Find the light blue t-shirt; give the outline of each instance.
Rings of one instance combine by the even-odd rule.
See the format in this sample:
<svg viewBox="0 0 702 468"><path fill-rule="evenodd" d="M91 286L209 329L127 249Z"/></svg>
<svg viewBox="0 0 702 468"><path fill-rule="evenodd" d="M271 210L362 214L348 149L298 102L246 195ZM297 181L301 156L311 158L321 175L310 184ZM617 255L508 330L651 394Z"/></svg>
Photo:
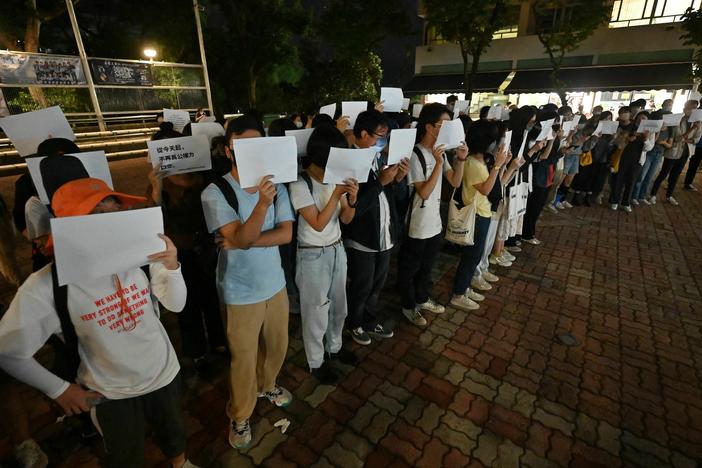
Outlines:
<svg viewBox="0 0 702 468"><path fill-rule="evenodd" d="M247 250L235 249L220 251L217 269L217 280L220 293L226 304L241 305L258 303L269 299L285 287L285 279L278 247L253 247ZM212 184L205 188L201 196L205 218L209 231L213 233L223 226L235 221L246 222L259 199L258 192L252 194L245 191L230 173L223 177L233 187L240 208L238 213L229 205L219 188ZM284 185L276 184L277 194L275 203L269 207L261 231L271 230L279 223L294 220L288 193Z"/></svg>

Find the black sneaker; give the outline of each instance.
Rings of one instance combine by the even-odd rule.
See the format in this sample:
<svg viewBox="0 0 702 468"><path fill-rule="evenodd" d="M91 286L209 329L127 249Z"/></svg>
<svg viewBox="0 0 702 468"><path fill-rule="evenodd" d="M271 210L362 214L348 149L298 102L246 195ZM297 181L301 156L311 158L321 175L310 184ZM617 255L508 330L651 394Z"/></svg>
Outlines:
<svg viewBox="0 0 702 468"><path fill-rule="evenodd" d="M358 362L358 357L352 352L346 349L341 348L339 352L335 353L328 353L331 360L335 360L343 364L355 366Z"/></svg>
<svg viewBox="0 0 702 468"><path fill-rule="evenodd" d="M393 331L387 330L385 330L381 324L377 324L374 329L368 332L368 334L378 339L383 339L392 338L394 335Z"/></svg>
<svg viewBox="0 0 702 468"><path fill-rule="evenodd" d="M358 328L350 330L351 338L357 343L361 345L369 345L371 342L369 335L364 331L362 327L358 327Z"/></svg>
<svg viewBox="0 0 702 468"><path fill-rule="evenodd" d="M321 367L312 370L311 372L312 376L316 378L322 385L334 385L338 381L339 377L329 366L325 361Z"/></svg>

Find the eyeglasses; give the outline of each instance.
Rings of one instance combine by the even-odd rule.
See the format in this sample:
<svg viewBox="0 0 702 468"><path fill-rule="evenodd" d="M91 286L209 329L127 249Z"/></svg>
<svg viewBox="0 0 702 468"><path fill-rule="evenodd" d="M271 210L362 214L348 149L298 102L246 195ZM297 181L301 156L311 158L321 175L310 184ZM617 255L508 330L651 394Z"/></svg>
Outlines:
<svg viewBox="0 0 702 468"><path fill-rule="evenodd" d="M373 135L374 136L378 138L383 138L387 137L387 133L378 133L374 132Z"/></svg>

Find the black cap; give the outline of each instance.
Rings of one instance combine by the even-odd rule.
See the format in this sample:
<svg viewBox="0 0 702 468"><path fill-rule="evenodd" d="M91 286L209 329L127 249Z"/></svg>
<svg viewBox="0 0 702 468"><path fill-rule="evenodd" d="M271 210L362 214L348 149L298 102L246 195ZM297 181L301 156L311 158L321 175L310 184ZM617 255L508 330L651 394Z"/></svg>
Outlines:
<svg viewBox="0 0 702 468"><path fill-rule="evenodd" d="M64 184L73 180L90 177L82 162L77 157L69 155L51 155L40 161L40 171L43 185L48 197L49 201L51 201L55 192Z"/></svg>

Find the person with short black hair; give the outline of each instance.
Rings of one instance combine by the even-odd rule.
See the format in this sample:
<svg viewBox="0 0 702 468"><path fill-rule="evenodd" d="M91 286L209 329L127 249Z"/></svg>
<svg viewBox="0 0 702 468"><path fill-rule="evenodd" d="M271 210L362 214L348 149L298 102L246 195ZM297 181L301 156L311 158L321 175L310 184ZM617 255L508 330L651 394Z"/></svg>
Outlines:
<svg viewBox="0 0 702 468"><path fill-rule="evenodd" d="M387 143L388 125L382 113L376 110L369 110L360 113L357 118L353 130L356 146L360 148L378 148L378 153L369 172L368 182L359 184L358 199L354 218L349 224L342 227L347 253L349 279L347 293L349 314L346 323L352 337L358 344L367 345L371 343L371 336L379 339L390 338L395 334L390 330L386 330L380 322L376 309L380 293L385 282L389 269L391 249L397 244L402 229L394 200L393 184L406 176L409 164L405 158L401 163L391 166L385 166L385 158L381 152Z"/></svg>
<svg viewBox="0 0 702 468"><path fill-rule="evenodd" d="M260 120L250 115L244 115L230 121L225 135L227 157L232 160L232 169L230 173L206 187L201 196L206 222L211 233L217 234L221 249L218 264L218 286L227 310L227 335L231 356L230 379L230 400L227 406L227 414L231 422L228 441L233 448L241 449L249 445L252 437L249 419L253 413L258 397L264 397L277 406L284 407L293 401L290 392L275 383L287 352L289 306L284 274L278 247L291 241L293 216L287 190L284 185L271 183L269 175L263 178L257 187L244 189L240 185L235 156L231 147L234 139L263 137Z"/></svg>

